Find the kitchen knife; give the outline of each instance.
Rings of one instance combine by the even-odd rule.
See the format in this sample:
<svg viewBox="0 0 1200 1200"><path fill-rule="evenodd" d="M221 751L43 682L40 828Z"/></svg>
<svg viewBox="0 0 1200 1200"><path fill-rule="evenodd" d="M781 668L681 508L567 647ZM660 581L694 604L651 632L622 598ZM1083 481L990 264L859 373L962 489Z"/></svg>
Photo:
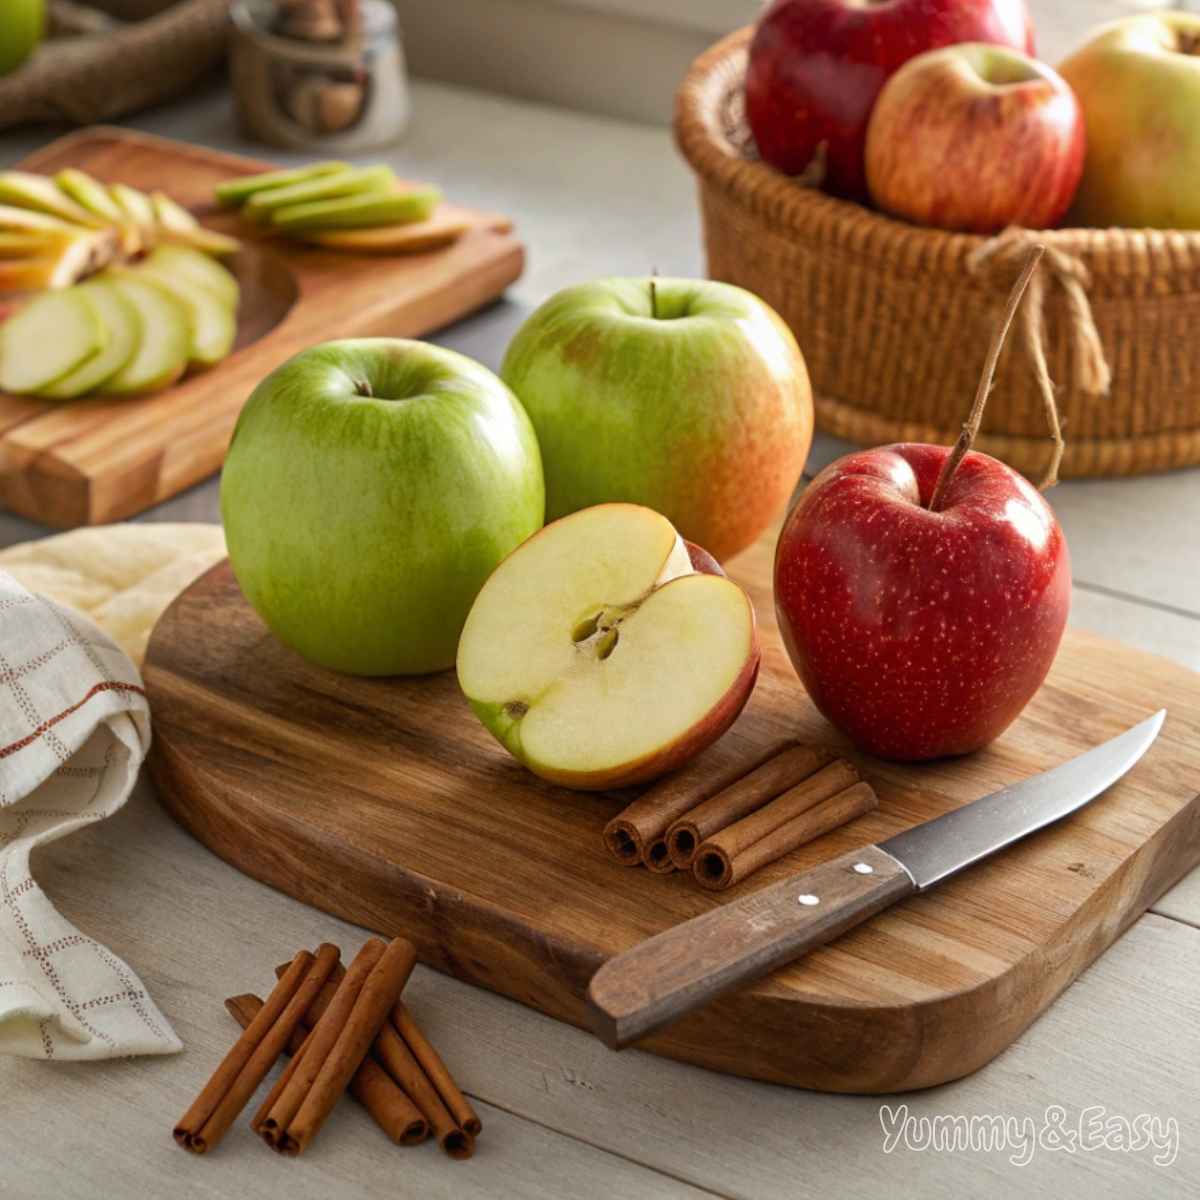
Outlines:
<svg viewBox="0 0 1200 1200"><path fill-rule="evenodd" d="M977 862L1081 808L1128 772L1155 741L1167 713L1161 710L1124 733L1056 767L911 828L877 845L868 845L678 925L609 960L593 975L588 995L593 1027L604 1042L616 1049L631 1043L742 983L753 980L827 942L900 900L928 889Z"/></svg>

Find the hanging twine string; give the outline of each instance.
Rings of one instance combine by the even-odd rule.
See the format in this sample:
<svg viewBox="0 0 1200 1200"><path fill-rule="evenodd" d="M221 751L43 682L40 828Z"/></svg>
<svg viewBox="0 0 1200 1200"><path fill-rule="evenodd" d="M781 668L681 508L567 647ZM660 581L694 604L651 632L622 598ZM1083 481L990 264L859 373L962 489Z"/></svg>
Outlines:
<svg viewBox="0 0 1200 1200"><path fill-rule="evenodd" d="M1029 360L1043 402L1054 445L1051 460L1040 486L1043 491L1055 485L1064 447L1064 443L1045 352L1045 306L1047 282L1055 282L1062 291L1066 306L1067 326L1072 348L1073 385L1091 396L1107 394L1112 379L1086 293L1090 278L1086 266L1077 258L1045 243L1036 232L1013 227L982 244L968 259L968 270L974 274L1001 272L1009 275L1027 261L1034 246L1044 246L1042 269L1029 279L1026 299L1018 311L1014 331Z"/></svg>

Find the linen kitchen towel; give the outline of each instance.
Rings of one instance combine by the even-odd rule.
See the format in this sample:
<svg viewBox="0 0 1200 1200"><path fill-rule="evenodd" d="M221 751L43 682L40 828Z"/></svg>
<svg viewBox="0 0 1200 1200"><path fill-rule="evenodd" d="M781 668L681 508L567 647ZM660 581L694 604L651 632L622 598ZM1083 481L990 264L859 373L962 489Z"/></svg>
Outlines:
<svg viewBox="0 0 1200 1200"><path fill-rule="evenodd" d="M183 1047L135 974L115 954L64 919L30 874L31 850L113 814L125 803L151 740L149 710L137 668L112 640L81 614L33 593L0 569L0 1052L30 1057L75 1060L176 1052Z"/></svg>

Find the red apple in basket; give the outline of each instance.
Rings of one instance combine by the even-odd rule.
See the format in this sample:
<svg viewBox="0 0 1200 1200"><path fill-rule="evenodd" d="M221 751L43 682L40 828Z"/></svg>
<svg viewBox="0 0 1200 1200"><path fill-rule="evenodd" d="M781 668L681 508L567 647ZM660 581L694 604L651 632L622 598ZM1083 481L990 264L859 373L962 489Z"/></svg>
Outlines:
<svg viewBox="0 0 1200 1200"><path fill-rule="evenodd" d="M890 75L911 58L927 50L966 41L1002 44L1034 53L1033 31L1024 0L775 0L760 21L750 48L746 85L746 114L763 160L789 176L803 173L823 146L824 186L829 192L861 201L868 195L862 157L867 124L879 92Z"/></svg>
<svg viewBox="0 0 1200 1200"><path fill-rule="evenodd" d="M1044 680L1060 643L1070 604L1070 567L1066 541L1052 510L1037 490L1003 462L969 449L985 402L1001 334L994 346L968 426L954 449L926 444L900 444L851 453L817 475L787 519L775 553L775 597L780 630L797 671L818 709L863 750L888 759L921 760L969 752L993 740L1016 718Z"/></svg>
<svg viewBox="0 0 1200 1200"><path fill-rule="evenodd" d="M1014 224L1039 230L1057 225L1072 202L1083 170L1085 138L1083 116L1073 91L1053 69L1010 48L972 42L923 53L902 66L883 87L868 125L865 155L866 176L872 200L880 209L922 225L987 235Z"/></svg>

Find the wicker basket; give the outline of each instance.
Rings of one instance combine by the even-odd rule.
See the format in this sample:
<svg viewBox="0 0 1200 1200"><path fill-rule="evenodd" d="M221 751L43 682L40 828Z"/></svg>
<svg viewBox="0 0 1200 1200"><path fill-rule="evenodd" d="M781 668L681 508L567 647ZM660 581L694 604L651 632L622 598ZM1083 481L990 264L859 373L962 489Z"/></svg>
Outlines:
<svg viewBox="0 0 1200 1200"><path fill-rule="evenodd" d="M957 436L973 395L994 323L1031 239L1048 246L1037 295L1026 298L1040 307L1028 324L1029 336L1042 336L1068 443L1061 471L1065 477L1127 475L1200 464L1200 232L1066 229L1034 235L1018 229L992 239L917 228L795 183L747 155L740 112L749 29L723 39L696 61L676 96L676 139L698 176L709 274L753 290L779 311L798 337L814 381L818 425L828 433L867 445L906 439L950 443ZM1041 473L1050 455L1044 406L1030 367L1029 346L1017 337L1006 347L978 446L1033 477Z"/></svg>

